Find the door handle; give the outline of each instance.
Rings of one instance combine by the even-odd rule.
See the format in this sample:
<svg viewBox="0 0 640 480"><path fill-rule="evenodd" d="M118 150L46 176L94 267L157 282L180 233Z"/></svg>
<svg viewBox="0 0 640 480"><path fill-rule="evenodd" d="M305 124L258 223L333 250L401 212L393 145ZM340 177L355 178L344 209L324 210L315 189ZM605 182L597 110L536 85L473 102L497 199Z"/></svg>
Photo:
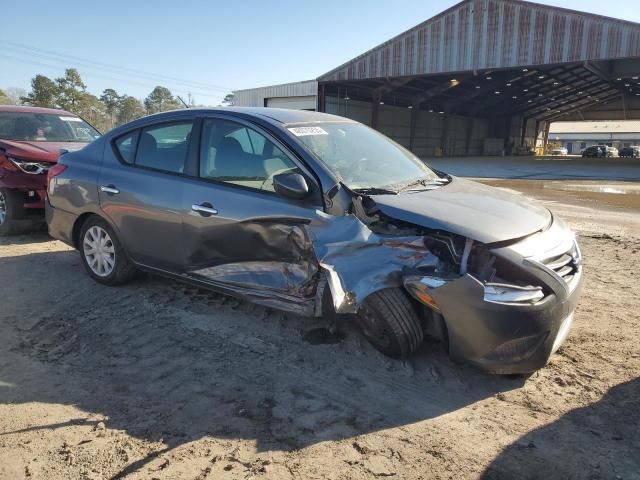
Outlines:
<svg viewBox="0 0 640 480"><path fill-rule="evenodd" d="M104 185L100 187L100 191L101 191L105 193L112 194L112 195L119 194L120 192L115 186L111 185Z"/></svg>
<svg viewBox="0 0 640 480"><path fill-rule="evenodd" d="M198 205L199 204L193 204L191 208L192 208L192 210L199 213L203 216L217 215L218 214L218 210L214 208L213 207L210 203L206 202L203 203Z"/></svg>

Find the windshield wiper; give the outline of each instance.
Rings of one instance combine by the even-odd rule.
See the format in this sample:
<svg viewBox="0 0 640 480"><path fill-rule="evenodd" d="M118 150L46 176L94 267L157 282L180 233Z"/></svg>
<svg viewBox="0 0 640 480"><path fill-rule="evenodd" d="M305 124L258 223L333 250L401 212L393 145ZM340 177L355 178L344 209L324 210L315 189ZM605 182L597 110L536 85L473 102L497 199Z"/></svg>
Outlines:
<svg viewBox="0 0 640 480"><path fill-rule="evenodd" d="M402 191L414 190L412 191L420 190L431 189L439 187L449 183L449 179L443 178L432 179L424 178L420 178L401 185L397 190ZM421 188L414 188L416 187L423 187Z"/></svg>
<svg viewBox="0 0 640 480"><path fill-rule="evenodd" d="M366 195L382 195L386 194L393 195L397 195L399 191L384 188L374 187L364 187L358 188L351 189L353 192Z"/></svg>

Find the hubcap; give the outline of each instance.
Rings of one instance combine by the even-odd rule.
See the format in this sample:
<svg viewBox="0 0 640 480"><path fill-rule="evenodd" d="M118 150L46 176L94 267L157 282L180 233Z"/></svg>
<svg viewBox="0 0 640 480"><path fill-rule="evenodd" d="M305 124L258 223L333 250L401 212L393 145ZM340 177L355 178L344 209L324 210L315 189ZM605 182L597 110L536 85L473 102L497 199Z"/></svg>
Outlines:
<svg viewBox="0 0 640 480"><path fill-rule="evenodd" d="M113 242L108 233L102 228L98 226L93 226L86 231L83 242L83 252L88 265L95 274L102 277L108 276L113 270L115 263L115 251Z"/></svg>
<svg viewBox="0 0 640 480"><path fill-rule="evenodd" d="M1 226L4 222L6 217L6 200L3 192L0 192L0 224Z"/></svg>

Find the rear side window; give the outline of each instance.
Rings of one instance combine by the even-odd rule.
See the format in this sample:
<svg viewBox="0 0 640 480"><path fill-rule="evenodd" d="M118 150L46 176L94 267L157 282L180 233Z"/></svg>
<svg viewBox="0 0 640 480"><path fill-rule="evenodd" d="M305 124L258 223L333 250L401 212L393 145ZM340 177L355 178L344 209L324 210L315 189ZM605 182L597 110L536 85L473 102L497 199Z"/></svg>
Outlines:
<svg viewBox="0 0 640 480"><path fill-rule="evenodd" d="M190 138L193 125L192 121L188 121L147 127L141 131L135 159L135 165L151 168L168 172L179 173L183 173Z"/></svg>
<svg viewBox="0 0 640 480"><path fill-rule="evenodd" d="M122 160L129 164L133 163L134 159L137 142L139 135L139 130L137 130L126 134L120 137L115 140L115 146Z"/></svg>

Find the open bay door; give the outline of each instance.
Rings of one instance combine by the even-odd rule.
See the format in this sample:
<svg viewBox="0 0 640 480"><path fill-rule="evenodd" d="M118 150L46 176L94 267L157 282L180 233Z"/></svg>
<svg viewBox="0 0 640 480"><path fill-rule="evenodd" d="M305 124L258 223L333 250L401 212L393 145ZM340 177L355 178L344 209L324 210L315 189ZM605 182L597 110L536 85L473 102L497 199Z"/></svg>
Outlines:
<svg viewBox="0 0 640 480"><path fill-rule="evenodd" d="M277 108L281 108L303 110L309 110L316 111L316 98L315 94L310 96L281 97L265 98L266 107Z"/></svg>

